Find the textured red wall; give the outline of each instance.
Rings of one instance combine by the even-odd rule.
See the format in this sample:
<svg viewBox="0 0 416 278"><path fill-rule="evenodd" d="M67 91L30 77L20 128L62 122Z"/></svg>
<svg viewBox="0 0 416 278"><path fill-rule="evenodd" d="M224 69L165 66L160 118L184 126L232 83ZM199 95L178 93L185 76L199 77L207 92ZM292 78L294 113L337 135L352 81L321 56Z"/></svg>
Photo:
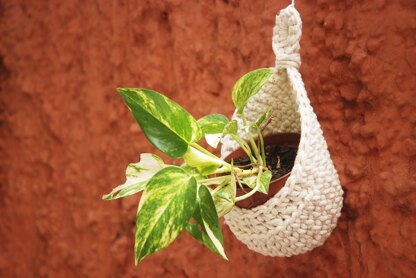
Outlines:
<svg viewBox="0 0 416 278"><path fill-rule="evenodd" d="M125 165L138 159L139 153L153 151L115 90L116 86L149 87L165 93L191 111L196 117L215 112L232 115L230 91L235 80L244 73L255 68L274 65L274 57L271 48L271 34L275 16L290 1L186 1L182 0L162 1L119 0L115 1L76 1L2 0L0 7L1 24L0 31L0 122L1 147L0 190L0 277L322 277L416 277L416 141L415 137L416 5L414 0L334 1L296 1L304 24L301 44L302 63L301 70L311 100L322 126L345 191L345 205L338 226L324 245L306 254L288 258L270 258L251 252L234 237L227 227L223 226L229 262L223 261L185 235L167 249L145 260L138 269L133 266L133 235L138 196L111 202L102 202L101 195L124 181Z"/></svg>

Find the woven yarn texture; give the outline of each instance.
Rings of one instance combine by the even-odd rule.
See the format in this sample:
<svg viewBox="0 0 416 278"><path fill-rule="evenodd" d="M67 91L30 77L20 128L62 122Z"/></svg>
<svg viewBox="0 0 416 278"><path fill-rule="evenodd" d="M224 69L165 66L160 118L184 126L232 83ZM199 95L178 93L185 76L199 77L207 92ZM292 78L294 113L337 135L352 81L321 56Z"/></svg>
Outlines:
<svg viewBox="0 0 416 278"><path fill-rule="evenodd" d="M253 96L245 109L245 114L249 122L253 122L265 111L270 107L273 109L273 119L264 131L264 135L287 132L295 132L301 134L298 151L291 174L283 188L273 197L264 204L251 209L244 209L236 207L225 217L225 221L237 238L251 249L264 255L275 256L290 256L303 253L323 244L334 228L340 215L343 199L343 193L337 172L330 157L325 139L319 123L310 103L300 74L298 70L300 63L299 46L302 24L299 14L293 4L280 11L276 19L276 25L273 30L273 50L276 56L275 72L266 83L257 95ZM238 148L238 144L229 137L223 139L222 158ZM242 127L242 122L235 112L233 117ZM248 139L244 131L240 130L240 134L243 138Z"/></svg>

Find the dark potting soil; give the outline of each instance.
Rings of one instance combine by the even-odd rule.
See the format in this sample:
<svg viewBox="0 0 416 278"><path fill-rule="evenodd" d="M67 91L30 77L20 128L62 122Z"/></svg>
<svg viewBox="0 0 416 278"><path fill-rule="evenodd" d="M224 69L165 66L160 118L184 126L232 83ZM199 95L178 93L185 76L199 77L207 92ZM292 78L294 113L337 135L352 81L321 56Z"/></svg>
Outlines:
<svg viewBox="0 0 416 278"><path fill-rule="evenodd" d="M265 148L266 162L267 166L272 173L272 180L275 180L286 174L292 170L296 156L297 152L297 148L295 148L283 145L284 146L274 145L266 145ZM250 167L250 159L247 157L240 157L234 159L234 165L239 166L245 168L244 165L248 165L246 168L249 169Z"/></svg>

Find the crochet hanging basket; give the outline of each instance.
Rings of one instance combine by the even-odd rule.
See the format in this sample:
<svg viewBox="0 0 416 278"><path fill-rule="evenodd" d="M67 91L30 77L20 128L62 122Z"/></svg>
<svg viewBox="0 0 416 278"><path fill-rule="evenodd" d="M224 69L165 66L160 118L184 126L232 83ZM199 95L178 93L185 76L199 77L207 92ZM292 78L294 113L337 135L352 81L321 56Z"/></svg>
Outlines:
<svg viewBox="0 0 416 278"><path fill-rule="evenodd" d="M225 221L237 238L251 249L264 255L275 256L290 256L303 253L323 244L335 226L340 215L343 199L343 194L338 175L329 154L322 130L308 98L301 76L298 70L300 65L299 42L301 35L301 18L293 4L280 11L276 19L276 25L273 31L273 50L276 56L275 72L266 83L258 94L251 98L245 110L246 118L251 122L258 118L261 113L271 107L273 111L273 121L265 128L264 135L280 133L301 133L298 151L292 171L284 186L277 194L262 205L249 209L244 209L236 207L225 217ZM226 156L238 147L237 143L227 136L223 142L222 157ZM241 120L235 112L233 118L237 120L241 126ZM247 139L244 131L240 130L240 135Z"/></svg>

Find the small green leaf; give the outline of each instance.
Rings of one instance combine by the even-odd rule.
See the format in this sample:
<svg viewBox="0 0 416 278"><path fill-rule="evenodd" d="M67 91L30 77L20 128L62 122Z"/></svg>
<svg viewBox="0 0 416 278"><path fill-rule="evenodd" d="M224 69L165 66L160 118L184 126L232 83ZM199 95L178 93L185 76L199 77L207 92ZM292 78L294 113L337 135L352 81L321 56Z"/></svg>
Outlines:
<svg viewBox="0 0 416 278"><path fill-rule="evenodd" d="M233 208L235 203L236 189L236 182L234 176L232 176L230 181L219 188L221 189L219 189L212 193L213 198L217 212L219 217L221 217L227 214Z"/></svg>
<svg viewBox="0 0 416 278"><path fill-rule="evenodd" d="M257 177L257 175L251 175L253 176L250 176L243 178L244 185L245 183L249 188L254 189L256 185Z"/></svg>
<svg viewBox="0 0 416 278"><path fill-rule="evenodd" d="M211 147L216 148L217 148L218 145L222 136L222 131L223 133L224 128L229 122L227 118L223 115L219 114L210 114L198 120L198 123L200 126L207 142Z"/></svg>
<svg viewBox="0 0 416 278"><path fill-rule="evenodd" d="M272 69L265 68L261 68L250 72L246 74L237 81L233 88L232 94L232 98L236 108L237 108L238 113L242 113L245 106L249 98L254 95L258 93L261 88L266 82L273 73Z"/></svg>
<svg viewBox="0 0 416 278"><path fill-rule="evenodd" d="M199 189L198 194L198 199L193 217L195 222L194 224L188 224L187 231L196 239L202 243L214 252L221 256L225 259L228 260L225 254L223 245L224 245L221 229L215 205L208 188L202 185Z"/></svg>
<svg viewBox="0 0 416 278"><path fill-rule="evenodd" d="M238 127L237 121L235 120L230 121L227 125L225 125L223 132L223 134L226 134L237 135Z"/></svg>
<svg viewBox="0 0 416 278"><path fill-rule="evenodd" d="M136 222L135 251L135 260L137 265L143 258L153 253L166 247L176 239L187 225L194 211L197 194L197 184L195 178L191 176L184 170L175 166L170 166L163 169L153 176L149 182L140 201L138 214Z"/></svg>
<svg viewBox="0 0 416 278"><path fill-rule="evenodd" d="M259 187L257 190L259 192L266 194L268 194L269 186L272 176L272 174L270 170L266 169L261 174L259 182L260 182ZM244 178L243 181L246 185L252 189L254 189L256 185L257 177L257 175L252 175L254 176L249 176Z"/></svg>
<svg viewBox="0 0 416 278"><path fill-rule="evenodd" d="M270 117L272 110L270 107L269 109L260 116L253 125L254 129L256 127L260 127L263 123L264 121Z"/></svg>
<svg viewBox="0 0 416 278"><path fill-rule="evenodd" d="M124 184L120 185L115 188L108 194L103 196L103 200L112 200L132 195L143 190L150 179L155 174L165 166L163 160L159 157L153 154L148 153L140 154L140 161L137 163L133 163L129 164L126 170L126 181Z"/></svg>
<svg viewBox="0 0 416 278"><path fill-rule="evenodd" d="M207 134L215 134L222 133L226 124L229 122L227 118L223 115L219 114L209 114L211 115L207 115L197 121L204 135Z"/></svg>
<svg viewBox="0 0 416 278"><path fill-rule="evenodd" d="M270 170L267 169L261 174L260 179L260 185L258 191L265 194L268 194L270 182L272 177L272 174Z"/></svg>
<svg viewBox="0 0 416 278"><path fill-rule="evenodd" d="M211 156L204 153L200 151L193 147L189 147L187 151L183 157L186 163L187 164L197 169L200 173L204 175L208 175L212 173L224 163L220 158L216 158L215 156Z"/></svg>
<svg viewBox="0 0 416 278"><path fill-rule="evenodd" d="M133 88L119 88L118 90L131 110L136 120L149 141L158 149L162 152L172 157L177 158L182 156L186 151L190 143L198 141L202 136L202 132L196 120L183 108L180 105L166 97L152 90Z"/></svg>

